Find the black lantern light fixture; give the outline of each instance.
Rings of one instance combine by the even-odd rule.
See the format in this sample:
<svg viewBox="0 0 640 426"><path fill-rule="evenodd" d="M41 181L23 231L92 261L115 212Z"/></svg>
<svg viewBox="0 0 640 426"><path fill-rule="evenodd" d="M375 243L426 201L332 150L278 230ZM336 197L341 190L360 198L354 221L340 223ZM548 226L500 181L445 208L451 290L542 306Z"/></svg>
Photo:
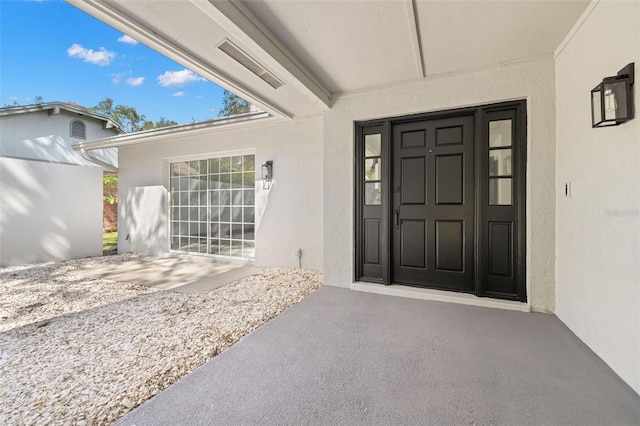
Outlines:
<svg viewBox="0 0 640 426"><path fill-rule="evenodd" d="M262 171L263 189L268 189L270 188L273 177L273 161L266 161L262 166Z"/></svg>
<svg viewBox="0 0 640 426"><path fill-rule="evenodd" d="M617 76L605 77L591 92L592 127L599 127L616 126L621 124L634 118L633 92L634 76L634 63L630 63L618 72Z"/></svg>

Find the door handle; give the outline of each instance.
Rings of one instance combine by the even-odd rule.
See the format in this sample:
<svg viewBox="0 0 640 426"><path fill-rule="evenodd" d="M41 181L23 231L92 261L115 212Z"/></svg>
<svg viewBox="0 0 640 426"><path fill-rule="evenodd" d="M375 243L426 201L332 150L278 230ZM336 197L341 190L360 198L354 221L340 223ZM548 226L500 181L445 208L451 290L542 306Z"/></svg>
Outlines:
<svg viewBox="0 0 640 426"><path fill-rule="evenodd" d="M394 224L397 229L399 226L399 208L396 208L394 211Z"/></svg>

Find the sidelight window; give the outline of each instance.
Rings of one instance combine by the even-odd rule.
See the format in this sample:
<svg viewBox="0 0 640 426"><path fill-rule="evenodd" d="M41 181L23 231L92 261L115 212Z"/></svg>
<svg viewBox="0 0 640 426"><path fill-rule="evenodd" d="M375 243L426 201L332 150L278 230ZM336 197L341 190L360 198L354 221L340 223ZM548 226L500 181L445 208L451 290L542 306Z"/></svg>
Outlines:
<svg viewBox="0 0 640 426"><path fill-rule="evenodd" d="M512 119L489 121L489 205L512 205L512 200Z"/></svg>
<svg viewBox="0 0 640 426"><path fill-rule="evenodd" d="M253 154L210 158L191 161L170 163L170 186L171 196L170 217L171 249L176 251L245 258L255 258L255 157Z"/></svg>
<svg viewBox="0 0 640 426"><path fill-rule="evenodd" d="M364 160L364 177L365 181L364 188L365 189L364 200L364 205L381 205L381 134L369 134L364 136L364 151L365 155Z"/></svg>

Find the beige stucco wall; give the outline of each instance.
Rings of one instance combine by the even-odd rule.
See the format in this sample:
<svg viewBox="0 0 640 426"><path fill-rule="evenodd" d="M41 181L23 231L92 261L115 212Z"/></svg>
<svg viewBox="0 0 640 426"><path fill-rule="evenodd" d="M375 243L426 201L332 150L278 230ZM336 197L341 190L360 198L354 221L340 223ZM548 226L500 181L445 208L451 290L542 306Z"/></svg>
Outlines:
<svg viewBox="0 0 640 426"><path fill-rule="evenodd" d="M640 87L638 83L640 60L640 2L617 2L601 1L595 7L564 49L558 54L556 63L557 89L557 176L556 187L563 190L557 192L557 245L556 288L558 317L640 394ZM589 93L604 77L614 75L630 61L636 64L635 103L636 119L614 128L592 129ZM571 197L564 197L564 183L571 183Z"/></svg>
<svg viewBox="0 0 640 426"><path fill-rule="evenodd" d="M102 169L0 157L0 265L9 265L94 256L100 256L102 252Z"/></svg>
<svg viewBox="0 0 640 426"><path fill-rule="evenodd" d="M148 253L165 253L169 251L167 212L159 203L163 201L162 190L168 191L168 162L215 156L222 153L254 151L257 170L256 179L260 179L260 165L269 160L273 161L274 180L270 189L264 191L261 180L256 182L256 250L255 265L298 267L297 249L302 249L302 267L321 270L323 266L323 199L322 182L323 178L322 119L318 117L314 119L302 119L261 125L251 124L243 128L190 133L158 139L153 142L119 148L120 163L119 174L119 195L121 199L119 215L119 251L133 250ZM141 197L154 205L152 210L141 207ZM154 238L142 238L151 234ZM124 240L129 233L130 239Z"/></svg>
<svg viewBox="0 0 640 426"><path fill-rule="evenodd" d="M554 62L550 59L529 62L461 75L457 75L360 93L338 96L332 109L324 115L324 220L325 238L324 242L325 284L347 287L352 283L354 275L353 229L353 209L354 121L421 112L433 111L519 99L527 99L528 113L527 229L527 286L531 308L538 311L553 312L555 308L554 270L555 260L555 111Z"/></svg>

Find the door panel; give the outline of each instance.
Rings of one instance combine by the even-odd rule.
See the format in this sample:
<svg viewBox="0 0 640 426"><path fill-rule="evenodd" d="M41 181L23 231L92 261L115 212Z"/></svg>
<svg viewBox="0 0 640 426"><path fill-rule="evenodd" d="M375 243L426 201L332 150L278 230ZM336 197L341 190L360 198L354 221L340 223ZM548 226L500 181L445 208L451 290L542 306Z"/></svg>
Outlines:
<svg viewBox="0 0 640 426"><path fill-rule="evenodd" d="M454 126L452 127L440 127L436 128L436 146L455 144L463 144L463 126Z"/></svg>
<svg viewBox="0 0 640 426"><path fill-rule="evenodd" d="M425 221L417 219L407 219L401 221L400 228L400 240L401 248L400 257L402 267L413 268L425 268L426 264L425 249L426 234L425 233Z"/></svg>
<svg viewBox="0 0 640 426"><path fill-rule="evenodd" d="M463 221L450 221L438 220L436 223L436 269L443 271L452 271L463 272L464 264L464 248L465 244L464 237L464 225Z"/></svg>
<svg viewBox="0 0 640 426"><path fill-rule="evenodd" d="M489 275L505 277L511 278L512 274L513 245L512 230L512 222L489 222L489 245L488 249L489 261Z"/></svg>
<svg viewBox="0 0 640 426"><path fill-rule="evenodd" d="M474 115L417 121L395 125L392 132L393 172L393 212L395 217L393 231L393 262L392 281L398 283L463 291L472 291L474 274L473 261L474 231Z"/></svg>
<svg viewBox="0 0 640 426"><path fill-rule="evenodd" d="M403 206L411 204L418 205L422 205L426 203L426 166L425 157L414 157L412 158L402 158L400 163L401 183L401 197Z"/></svg>
<svg viewBox="0 0 640 426"><path fill-rule="evenodd" d="M424 130L417 130L413 131L401 132L401 141L402 149L424 147L426 143L425 132Z"/></svg>
<svg viewBox="0 0 640 426"><path fill-rule="evenodd" d="M366 264L378 265L380 262L380 219L366 219L364 222L364 238L365 246L364 255L365 253L364 262Z"/></svg>
<svg viewBox="0 0 640 426"><path fill-rule="evenodd" d="M462 204L464 200L463 187L463 179L464 175L463 168L464 159L462 154L457 154L453 155L440 155L436 156L436 204Z"/></svg>

